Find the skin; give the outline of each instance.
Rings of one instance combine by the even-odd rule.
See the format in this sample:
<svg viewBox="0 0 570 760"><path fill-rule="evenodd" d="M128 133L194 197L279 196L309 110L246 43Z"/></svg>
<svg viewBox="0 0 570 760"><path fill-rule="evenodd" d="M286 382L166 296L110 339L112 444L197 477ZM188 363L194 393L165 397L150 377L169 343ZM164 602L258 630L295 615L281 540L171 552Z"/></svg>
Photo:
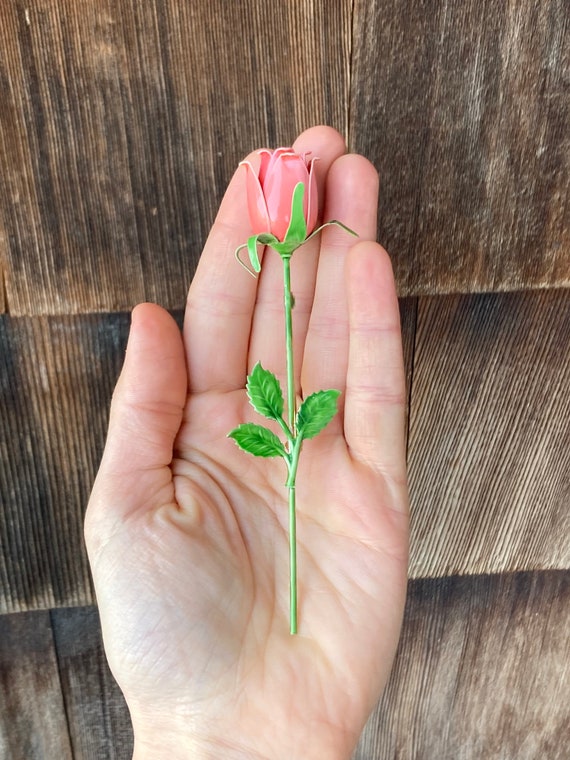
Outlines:
<svg viewBox="0 0 570 760"><path fill-rule="evenodd" d="M154 304L135 307L124 366L113 397L107 443L86 515L85 532L110 667L128 702L135 735L134 758L319 758L349 758L388 678L399 635L405 598L408 543L408 503L405 463L405 388L398 307L390 259L375 241L378 178L374 167L360 155L346 155L341 135L325 126L301 133L293 148L316 155L322 220L339 219L359 233L359 241L332 226L293 255L292 266L297 393L303 396L324 388L340 388L339 413L321 435L304 443L297 480L299 601L299 635L289 635L286 474L283 460L255 458L239 450L226 434L242 421L266 422L250 407L244 390L247 372L259 361L285 382L282 265L274 251L265 252L261 275L256 281L235 262L232 251L249 237L243 166L231 180L190 288L182 337L170 314Z"/></svg>

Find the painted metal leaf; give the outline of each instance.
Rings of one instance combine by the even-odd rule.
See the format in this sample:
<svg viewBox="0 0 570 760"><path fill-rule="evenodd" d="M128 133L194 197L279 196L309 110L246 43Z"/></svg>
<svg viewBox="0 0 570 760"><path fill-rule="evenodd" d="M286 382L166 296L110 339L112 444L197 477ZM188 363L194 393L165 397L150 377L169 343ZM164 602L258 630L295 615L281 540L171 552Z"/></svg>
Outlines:
<svg viewBox="0 0 570 760"><path fill-rule="evenodd" d="M247 379L247 390L248 396L252 405L257 412L270 419L277 420L282 417L284 406L284 402L282 390L278 380L274 374L267 370L258 362Z"/></svg>
<svg viewBox="0 0 570 760"><path fill-rule="evenodd" d="M238 446L245 451L256 456L265 457L286 456L286 452L282 442L273 432L262 426L252 423L245 423L240 425L229 433L228 437L234 439Z"/></svg>
<svg viewBox="0 0 570 760"><path fill-rule="evenodd" d="M338 390L331 389L316 392L307 397L303 402L298 412L296 426L299 435L306 439L312 438L322 431L335 415L337 411L337 400L340 394Z"/></svg>

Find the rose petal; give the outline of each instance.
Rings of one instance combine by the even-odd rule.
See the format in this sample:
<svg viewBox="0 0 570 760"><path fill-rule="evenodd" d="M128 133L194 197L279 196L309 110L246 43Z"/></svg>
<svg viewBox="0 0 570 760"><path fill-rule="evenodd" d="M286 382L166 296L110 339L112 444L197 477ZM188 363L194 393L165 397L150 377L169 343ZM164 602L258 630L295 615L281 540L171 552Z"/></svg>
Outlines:
<svg viewBox="0 0 570 760"><path fill-rule="evenodd" d="M274 159L268 169L263 190L271 225L271 232L282 242L287 231L291 216L291 206L294 188L300 182L304 183L306 196L309 180L309 175L303 159L299 155L291 151L283 152Z"/></svg>
<svg viewBox="0 0 570 760"><path fill-rule="evenodd" d="M313 230L316 224L318 213L318 190L316 176L314 169L315 162L319 159L316 157L309 162L309 172L308 191L305 196L305 200L307 204L305 208L305 217L307 221L307 235L309 235Z"/></svg>
<svg viewBox="0 0 570 760"><path fill-rule="evenodd" d="M240 165L246 166L246 186L247 192L248 212L252 231L254 235L266 232L271 232L271 224L267 206L262 188L256 172L251 163L247 161L243 161Z"/></svg>
<svg viewBox="0 0 570 760"><path fill-rule="evenodd" d="M260 166L258 174L259 182L263 188L264 181L267 171L272 155L272 151L265 149L261 149L256 153L260 156L261 160Z"/></svg>

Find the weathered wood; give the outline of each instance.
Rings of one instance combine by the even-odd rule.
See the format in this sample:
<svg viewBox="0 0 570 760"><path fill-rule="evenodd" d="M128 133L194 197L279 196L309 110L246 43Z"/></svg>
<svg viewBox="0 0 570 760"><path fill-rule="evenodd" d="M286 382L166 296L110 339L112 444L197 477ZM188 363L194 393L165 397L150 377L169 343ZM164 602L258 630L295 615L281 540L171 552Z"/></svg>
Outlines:
<svg viewBox="0 0 570 760"><path fill-rule="evenodd" d="M0 757L4 760L72 760L73 756L68 735L67 724L59 679L57 662L48 612L35 612L0 617Z"/></svg>
<svg viewBox="0 0 570 760"><path fill-rule="evenodd" d="M109 406L114 385L120 370L128 333L129 314L83 315L65 317L0 317L0 503L0 612L84 605L94 602L82 535L82 518L104 445ZM411 299L401 305L405 353L410 368L416 305ZM181 323L182 313L178 312L174 314Z"/></svg>
<svg viewBox="0 0 570 760"><path fill-rule="evenodd" d="M565 677L570 646L570 572L544 572L410 581L401 641L389 685L365 729L353 760L434 760L472 760L478 758L505 760L565 759L569 740L570 681ZM132 733L126 704L112 678L103 654L98 617L95 608L52 611L55 653L47 611L0 617L0 747L5 758L60 758L126 760L131 757ZM59 688L55 651L61 680Z"/></svg>
<svg viewBox="0 0 570 760"><path fill-rule="evenodd" d="M406 425L406 439L408 438L409 428L409 402L411 391L413 360L415 337L417 315L418 303L418 299L410 298L406 298L399 301L400 307L400 317L403 349L404 363L406 374L406 386L408 397L408 417Z"/></svg>
<svg viewBox="0 0 570 760"><path fill-rule="evenodd" d="M387 689L364 731L354 760L473 760L481 758L487 760L566 760L570 743L570 681L567 676L570 647L570 573L566 571L423 580L410 583L403 631L395 663Z"/></svg>
<svg viewBox="0 0 570 760"><path fill-rule="evenodd" d="M568 567L567 516L570 447L566 399L569 391L570 293L563 291L420 300L412 388L409 448L409 461L412 502L412 576ZM120 367L128 330L128 314L41 318L0 318L0 550L0 610L8 611L88 604L93 601L82 540L82 516L104 443L109 402ZM415 321L415 300L401 302L405 352L410 378Z"/></svg>
<svg viewBox="0 0 570 760"><path fill-rule="evenodd" d="M379 220L379 238L394 256L401 295L519 289L570 284L570 103L565 76L570 64L570 18L565 0L506 3L499 0L470 0L460 3L419 3L412 0L355 0L351 89L350 134L352 148L367 155L379 169L382 185Z"/></svg>
<svg viewBox="0 0 570 760"><path fill-rule="evenodd" d="M570 290L544 292L419 299L411 399L409 450L409 477L412 509L411 574L416 577L570 567L569 519L570 487L570 432L568 398L570 393Z"/></svg>
<svg viewBox="0 0 570 760"><path fill-rule="evenodd" d="M289 143L301 129L325 121L346 133L351 0L317 3L271 2L228 3L221 0L205 2L110 0L49 0L40 4L4 3L0 28L0 91L2 95L0 130L0 215L6 229L0 260L6 259L8 304L12 315L121 310L147 299L171 308L182 308L193 269L225 186L241 158L255 147Z"/></svg>
<svg viewBox="0 0 570 760"><path fill-rule="evenodd" d="M109 404L114 383L119 372L129 324L129 314L50 318L22 318L0 317L0 508L0 611L9 611L82 604L93 601L82 537L82 516L104 444Z"/></svg>
<svg viewBox="0 0 570 760"><path fill-rule="evenodd" d="M6 309L5 286L5 275L3 267L1 260L0 261L0 314L5 313ZM1 237L2 237L1 228L0 229L0 251L2 250L2 246Z"/></svg>
<svg viewBox="0 0 570 760"><path fill-rule="evenodd" d="M102 642L99 618L96 607L54 610L51 616L63 696L74 760L126 760L132 757L133 737L128 710L123 696L110 671L106 660Z"/></svg>

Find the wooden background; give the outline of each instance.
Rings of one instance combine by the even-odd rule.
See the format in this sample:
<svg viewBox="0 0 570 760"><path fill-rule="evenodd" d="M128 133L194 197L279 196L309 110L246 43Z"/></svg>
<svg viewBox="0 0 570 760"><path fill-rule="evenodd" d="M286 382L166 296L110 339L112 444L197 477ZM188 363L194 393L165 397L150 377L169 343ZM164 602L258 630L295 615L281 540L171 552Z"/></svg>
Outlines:
<svg viewBox="0 0 570 760"><path fill-rule="evenodd" d="M326 122L344 133L351 149L369 157L381 173L379 238L393 255L400 295L409 392L408 456L412 505L411 581L403 634L389 687L363 734L354 760L565 760L570 744L569 624L570 584L570 224L568 196L570 156L570 14L567 0L463 0L330 0L223 2L219 0L17 0L0 2L0 668L0 758L8 760L129 758L132 740L124 702L106 667L82 537L82 516L104 442L109 400L122 361L131 307L141 300L156 300L180 317L189 281L223 190L237 162L252 148L289 143L301 129Z"/></svg>

